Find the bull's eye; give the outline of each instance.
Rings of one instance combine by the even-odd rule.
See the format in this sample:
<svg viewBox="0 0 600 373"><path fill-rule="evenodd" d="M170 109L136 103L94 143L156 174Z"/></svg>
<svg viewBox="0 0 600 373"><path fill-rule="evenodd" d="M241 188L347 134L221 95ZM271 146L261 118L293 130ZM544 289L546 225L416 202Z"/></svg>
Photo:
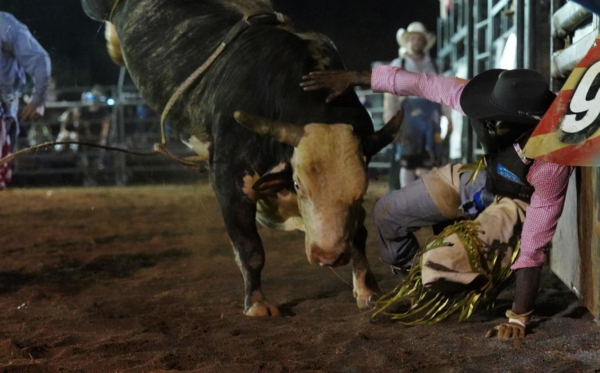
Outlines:
<svg viewBox="0 0 600 373"><path fill-rule="evenodd" d="M303 195L303 191L300 186L298 182L294 181L294 187L296 194L300 197L304 196Z"/></svg>
<svg viewBox="0 0 600 373"><path fill-rule="evenodd" d="M297 196L297 197L301 199L305 197L305 192L301 186L300 186L299 182L295 181L293 182L294 186L294 190Z"/></svg>

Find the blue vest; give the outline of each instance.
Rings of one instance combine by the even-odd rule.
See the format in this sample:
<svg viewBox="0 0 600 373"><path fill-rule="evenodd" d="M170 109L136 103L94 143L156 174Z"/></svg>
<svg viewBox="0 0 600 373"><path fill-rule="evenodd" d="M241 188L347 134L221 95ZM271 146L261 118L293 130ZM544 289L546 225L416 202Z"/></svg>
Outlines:
<svg viewBox="0 0 600 373"><path fill-rule="evenodd" d="M471 120L473 128L485 151L486 171L486 182L485 189L494 195L507 197L515 199L519 199L529 203L534 190L533 186L527 181L527 175L532 164L533 160L522 157L518 152L518 149L522 149L527 141L533 130L530 126L518 128L502 136L495 136L495 124L481 121Z"/></svg>

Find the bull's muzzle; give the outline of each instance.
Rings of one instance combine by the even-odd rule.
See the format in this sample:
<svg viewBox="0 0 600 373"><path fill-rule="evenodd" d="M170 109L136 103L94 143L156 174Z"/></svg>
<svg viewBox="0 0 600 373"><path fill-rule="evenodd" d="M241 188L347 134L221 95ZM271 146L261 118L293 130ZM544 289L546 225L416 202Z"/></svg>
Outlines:
<svg viewBox="0 0 600 373"><path fill-rule="evenodd" d="M348 263L351 257L349 249L345 250L341 252L337 250L334 251L330 250L325 250L315 244L310 245L309 259L310 264L318 264L322 266L329 266L334 267L344 265Z"/></svg>

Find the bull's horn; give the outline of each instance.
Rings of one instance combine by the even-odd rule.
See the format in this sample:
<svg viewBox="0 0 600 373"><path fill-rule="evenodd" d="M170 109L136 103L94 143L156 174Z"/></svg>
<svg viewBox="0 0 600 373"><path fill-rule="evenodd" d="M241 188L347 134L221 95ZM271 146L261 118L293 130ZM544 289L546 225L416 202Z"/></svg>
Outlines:
<svg viewBox="0 0 600 373"><path fill-rule="evenodd" d="M304 130L303 126L271 120L246 113L242 111L235 111L234 116L237 122L254 132L260 135L268 135L283 143L296 147L304 134Z"/></svg>
<svg viewBox="0 0 600 373"><path fill-rule="evenodd" d="M381 129L374 133L364 141L364 152L366 156L371 157L377 153L394 140L400 128L404 115L403 110L399 110Z"/></svg>

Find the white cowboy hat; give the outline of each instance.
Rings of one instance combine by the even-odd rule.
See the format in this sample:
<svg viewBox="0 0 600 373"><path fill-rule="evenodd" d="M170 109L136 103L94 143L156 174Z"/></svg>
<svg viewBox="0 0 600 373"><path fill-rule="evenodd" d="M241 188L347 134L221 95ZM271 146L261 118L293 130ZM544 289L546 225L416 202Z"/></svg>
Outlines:
<svg viewBox="0 0 600 373"><path fill-rule="evenodd" d="M425 51L429 51L434 45L436 41L436 36L432 33L427 31L424 25L420 22L414 22L408 25L407 29L401 28L398 30L396 35L397 41L400 47L406 48L411 35L415 33L420 33L425 37L426 41Z"/></svg>

